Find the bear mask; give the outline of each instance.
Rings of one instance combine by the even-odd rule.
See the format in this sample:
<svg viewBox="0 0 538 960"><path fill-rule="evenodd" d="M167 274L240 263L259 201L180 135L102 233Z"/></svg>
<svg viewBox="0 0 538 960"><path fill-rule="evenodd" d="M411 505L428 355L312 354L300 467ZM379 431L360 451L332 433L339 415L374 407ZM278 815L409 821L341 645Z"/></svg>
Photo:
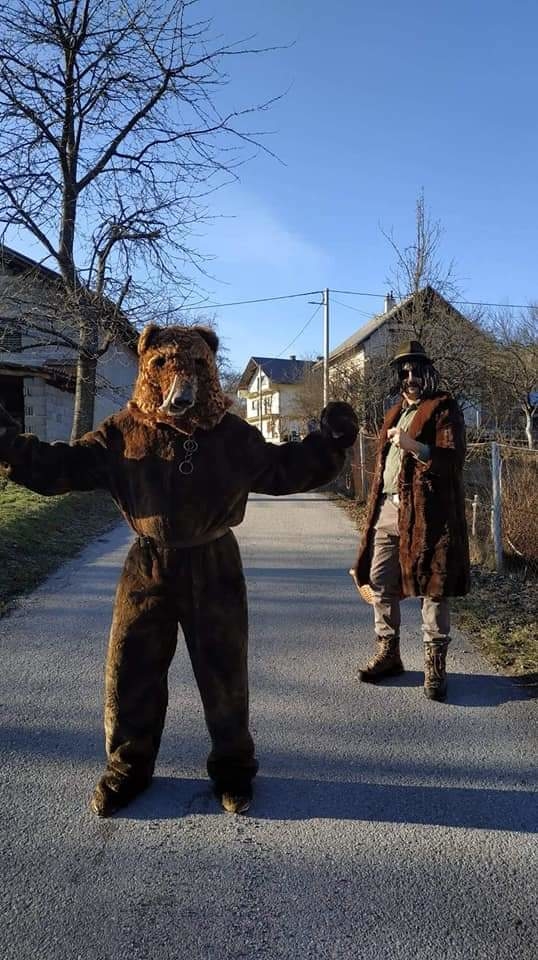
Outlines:
<svg viewBox="0 0 538 960"><path fill-rule="evenodd" d="M151 323L143 330L138 343L139 367L138 374L129 408L134 412L138 412L147 420L168 425L183 433L190 435L198 428L210 430L221 420L233 401L223 393L219 380L216 359L219 339L211 329L201 326L184 327L176 326L161 328Z"/></svg>

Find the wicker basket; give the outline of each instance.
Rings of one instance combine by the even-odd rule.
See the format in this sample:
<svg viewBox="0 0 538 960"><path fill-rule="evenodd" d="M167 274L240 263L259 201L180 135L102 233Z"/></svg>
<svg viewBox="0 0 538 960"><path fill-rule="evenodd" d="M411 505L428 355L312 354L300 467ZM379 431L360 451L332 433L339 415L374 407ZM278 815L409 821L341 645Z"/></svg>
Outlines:
<svg viewBox="0 0 538 960"><path fill-rule="evenodd" d="M374 604L374 596L373 592L371 588L368 584L359 585L356 578L355 572L353 568L349 569L349 573L356 587L359 594L364 601L369 604Z"/></svg>

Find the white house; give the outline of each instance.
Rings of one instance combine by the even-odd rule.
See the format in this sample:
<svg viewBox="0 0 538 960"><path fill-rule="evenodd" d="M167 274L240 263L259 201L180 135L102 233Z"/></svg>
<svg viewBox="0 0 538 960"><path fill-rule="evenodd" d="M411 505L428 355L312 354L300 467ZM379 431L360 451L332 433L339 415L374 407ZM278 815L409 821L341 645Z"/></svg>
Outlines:
<svg viewBox="0 0 538 960"><path fill-rule="evenodd" d="M306 373L313 365L313 361L299 360L292 355L289 359L258 357L251 357L242 375L238 388L238 396L246 401L246 420L259 428L265 438L274 442L282 442L289 439L298 439L305 434L304 417L301 417L297 401L297 395Z"/></svg>
<svg viewBox="0 0 538 960"><path fill-rule="evenodd" d="M406 339L414 338L410 325L413 315L445 326L447 330L447 341L455 329L461 330L461 342L465 343L465 331L475 335L478 328L437 291L429 285L397 303L391 294L385 295L384 310L358 329L330 352L329 359L329 381L336 379L339 371L355 367L363 372L367 361L375 357L389 360L393 353L396 344ZM467 426L476 427L480 422L480 404L471 398L459 397Z"/></svg>
<svg viewBox="0 0 538 960"><path fill-rule="evenodd" d="M10 248L0 246L0 398L8 410L20 423L23 431L34 433L43 440L69 440L73 416L76 363L76 351L55 334L54 325L55 310L59 311L59 274ZM97 389L94 414L94 426L107 416L124 406L131 394L137 370L136 331L125 320L121 320L111 345L97 362ZM62 321L63 334L71 334L76 344L77 332L69 329L68 321Z"/></svg>

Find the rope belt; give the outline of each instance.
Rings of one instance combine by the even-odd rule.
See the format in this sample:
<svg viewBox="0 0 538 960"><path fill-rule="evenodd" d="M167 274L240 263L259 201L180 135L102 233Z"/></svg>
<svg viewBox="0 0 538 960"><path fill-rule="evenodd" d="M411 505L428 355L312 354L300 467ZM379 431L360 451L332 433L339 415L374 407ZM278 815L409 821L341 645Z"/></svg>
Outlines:
<svg viewBox="0 0 538 960"><path fill-rule="evenodd" d="M207 544L221 538L230 532L230 527L222 527L201 535L187 540L175 541L160 541L155 538L146 536L137 536L139 546L153 546L159 549L187 549Z"/></svg>

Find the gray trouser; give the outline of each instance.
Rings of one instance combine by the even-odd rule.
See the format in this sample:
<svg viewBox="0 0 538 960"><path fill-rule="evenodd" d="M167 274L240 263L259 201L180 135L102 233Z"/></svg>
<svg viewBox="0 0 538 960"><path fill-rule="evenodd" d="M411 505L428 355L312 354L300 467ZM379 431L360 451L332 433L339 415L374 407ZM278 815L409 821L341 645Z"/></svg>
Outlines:
<svg viewBox="0 0 538 960"><path fill-rule="evenodd" d="M370 583L375 596L374 605L374 613L375 629L377 636L386 638L399 635L400 625L400 577L399 552L398 507L389 499L385 499L382 503L375 527L374 547L370 573ZM422 629L424 642L449 640L450 624L449 604L446 599L435 600L425 596L422 600Z"/></svg>

